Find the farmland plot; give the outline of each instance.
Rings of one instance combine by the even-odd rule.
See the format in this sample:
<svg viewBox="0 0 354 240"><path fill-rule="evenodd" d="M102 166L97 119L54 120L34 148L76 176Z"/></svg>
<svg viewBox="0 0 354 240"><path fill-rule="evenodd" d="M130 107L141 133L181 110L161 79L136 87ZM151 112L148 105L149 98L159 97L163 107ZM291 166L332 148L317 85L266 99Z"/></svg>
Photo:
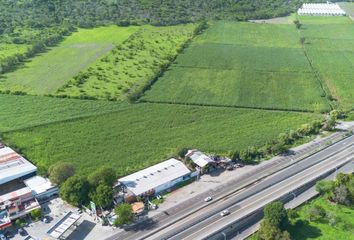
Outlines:
<svg viewBox="0 0 354 240"><path fill-rule="evenodd" d="M213 24L203 35L199 36L183 54L179 55L172 67L156 83L143 97L142 101L228 106L258 108L309 111L328 111L329 106L325 98L325 94L319 83L315 78L312 70L304 54L299 41L300 37L294 25L275 25L248 23L238 23L218 22Z"/></svg>
<svg viewBox="0 0 354 240"><path fill-rule="evenodd" d="M115 111L120 110L125 106L113 102L103 101L94 101L71 99L65 99L37 96L25 96L3 95L0 94L0 132L16 130L41 125L73 119L102 114Z"/></svg>
<svg viewBox="0 0 354 240"><path fill-rule="evenodd" d="M133 35L124 43L113 50L106 56L86 70L77 75L57 92L57 95L75 97L89 97L97 99L122 100L126 99L128 95L137 92L156 76L178 53L182 49L184 44L193 36L195 25L190 24L186 25L163 27L144 26L140 31Z"/></svg>
<svg viewBox="0 0 354 240"><path fill-rule="evenodd" d="M347 110L354 108L354 84L353 80L354 68L354 24L349 18L341 17L321 17L315 18L305 17L301 17L300 20L303 24L303 27L301 31L306 40L305 47L313 64L320 74L322 79L328 87L331 93L338 101L338 105Z"/></svg>
<svg viewBox="0 0 354 240"><path fill-rule="evenodd" d="M184 147L197 148L206 151L218 153L226 153L231 150L242 149L246 148L250 145L262 145L266 142L277 137L279 133L298 128L303 124L320 118L320 115L304 113L278 112L258 110L241 110L218 107L205 107L159 104L135 104L117 103L122 105L122 109L116 112L64 122L55 123L19 131L14 131L3 134L5 141L20 148L24 154L38 166L47 167L58 161L67 161L73 163L81 175L92 171L98 166L105 165L113 167L120 176L125 175L160 162L176 153L178 148Z"/></svg>
<svg viewBox="0 0 354 240"><path fill-rule="evenodd" d="M67 81L81 70L87 67L118 44L125 40L139 28L137 27L126 27L108 26L91 29L80 29L67 38L57 46L50 48L47 52L42 53L28 61L23 67L13 72L1 76L0 81L0 90L4 91L8 90L12 92L19 91L31 94L39 94L41 95L53 93Z"/></svg>

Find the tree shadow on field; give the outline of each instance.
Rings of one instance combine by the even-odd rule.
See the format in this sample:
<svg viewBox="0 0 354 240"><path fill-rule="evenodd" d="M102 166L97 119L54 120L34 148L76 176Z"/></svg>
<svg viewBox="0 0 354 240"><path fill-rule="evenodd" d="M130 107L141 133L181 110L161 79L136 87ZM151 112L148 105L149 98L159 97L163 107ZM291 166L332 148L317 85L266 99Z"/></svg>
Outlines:
<svg viewBox="0 0 354 240"><path fill-rule="evenodd" d="M294 224L296 225L291 225L288 229L289 232L292 237L292 239L301 240L314 239L319 237L323 235L320 229L314 226L310 225L310 222L306 220L296 220L298 221Z"/></svg>

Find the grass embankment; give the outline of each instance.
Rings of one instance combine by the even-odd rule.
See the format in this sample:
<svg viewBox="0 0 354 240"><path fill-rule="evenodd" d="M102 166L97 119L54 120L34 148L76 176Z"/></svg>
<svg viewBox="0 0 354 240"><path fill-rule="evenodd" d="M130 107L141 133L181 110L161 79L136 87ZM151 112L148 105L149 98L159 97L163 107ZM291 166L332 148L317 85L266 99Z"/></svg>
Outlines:
<svg viewBox="0 0 354 240"><path fill-rule="evenodd" d="M309 239L328 240L338 239L339 240L346 240L353 239L354 233L354 209L344 206L332 203L322 197L319 197L300 207L298 212L300 216L295 220L300 220L304 224L300 224L297 226L292 226L288 228L288 230L292 237L297 240ZM308 221L308 210L314 206L318 205L324 208L327 214L333 215L336 220L335 224L331 226L328 221L329 220L324 219L316 221Z"/></svg>
<svg viewBox="0 0 354 240"><path fill-rule="evenodd" d="M110 50L116 45L121 43L125 40L139 28L137 27L126 27L109 26L90 29L81 29L69 36L57 46L49 48L47 52L38 55L27 62L21 67L15 71L1 76L0 81L0 90L4 91L8 90L12 92L20 91L32 94L49 94L53 93L71 78L77 74L80 70L84 69Z"/></svg>
<svg viewBox="0 0 354 240"><path fill-rule="evenodd" d="M353 80L354 68L354 43L354 22L346 17L310 17L302 16L298 18L303 25L300 30L305 39L305 43L304 46L313 65L319 73L320 77L331 93L332 97L338 101L336 105L346 110L353 109L354 107L354 84Z"/></svg>
<svg viewBox="0 0 354 240"><path fill-rule="evenodd" d="M114 49L109 54L98 61L89 68L79 74L59 90L57 94L66 96L83 98L84 97L99 99L120 100L125 99L138 91L155 78L175 57L183 48L184 44L193 36L194 30L197 25L192 24L175 26L161 27L144 26L138 32L133 35L125 42Z"/></svg>
<svg viewBox="0 0 354 240"><path fill-rule="evenodd" d="M197 148L205 151L219 153L226 153L230 150L244 149L251 145L258 146L262 145L266 142L275 138L281 133L320 118L319 114L295 113L249 110L240 110L224 108L152 104L137 104L131 105L122 103L122 109L112 113L75 120L61 122L23 130L10 132L3 134L5 141L11 145L20 148L22 152L38 166L47 167L58 161L67 161L73 163L81 175L94 170L97 166L106 165L114 167L119 175L125 175L157 163L174 154L182 147ZM11 113L12 109L8 108L7 112Z"/></svg>
<svg viewBox="0 0 354 240"><path fill-rule="evenodd" d="M221 22L213 22L208 30L197 38L184 53L179 55L172 67L167 71L145 95L141 100L160 102L195 104L274 109L316 111L324 111L329 109L329 105L319 84L316 80L308 62L303 53L295 25L287 25Z"/></svg>

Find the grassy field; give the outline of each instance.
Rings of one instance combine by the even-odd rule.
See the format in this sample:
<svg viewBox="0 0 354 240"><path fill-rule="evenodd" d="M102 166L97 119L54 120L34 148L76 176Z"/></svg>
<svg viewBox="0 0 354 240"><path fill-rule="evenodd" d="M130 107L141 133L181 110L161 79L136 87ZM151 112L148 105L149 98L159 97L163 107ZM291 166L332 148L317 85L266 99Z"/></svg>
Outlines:
<svg viewBox="0 0 354 240"><path fill-rule="evenodd" d="M325 98L325 94L316 79L300 45L300 37L294 25L285 25L245 23L214 22L206 32L197 38L183 54L179 55L172 67L157 82L145 95L142 100L146 101L229 106L295 110L320 111L328 110L329 106Z"/></svg>
<svg viewBox="0 0 354 240"><path fill-rule="evenodd" d="M126 27L108 26L91 29L80 29L67 38L57 46L51 48L46 52L38 55L30 60L21 68L13 72L4 75L0 77L0 90L20 91L32 94L49 94L53 93L81 70L86 68L104 54L110 50L116 45L121 43L125 40L139 28L137 27Z"/></svg>
<svg viewBox="0 0 354 240"><path fill-rule="evenodd" d="M35 96L24 96L2 95L0 93L0 132L26 128L39 125L47 124L60 121L111 112L121 109L125 106L113 102L103 101L93 101L69 99L63 99Z"/></svg>
<svg viewBox="0 0 354 240"><path fill-rule="evenodd" d="M186 41L193 37L193 33L196 25L189 24L185 25L162 27L145 26L139 31L133 35L123 44L119 46L95 64L75 77L67 84L58 91L57 95L64 95L74 97L81 97L86 96L93 97L97 99L124 99L133 92L138 91L156 76L178 53L182 48Z"/></svg>
<svg viewBox="0 0 354 240"><path fill-rule="evenodd" d="M278 134L289 129L296 129L301 125L321 117L314 114L249 110L241 110L218 107L201 107L158 104L135 104L119 103L123 105L121 110L112 113L75 120L56 123L18 131L14 131L3 134L4 140L12 146L16 146L31 160L38 166L47 167L58 161L67 161L73 163L81 174L88 173L99 165L106 165L114 167L119 175L124 175L159 162L172 155L181 147L198 148L209 152L226 153L230 150L243 149L251 145L263 145L266 141L276 138Z"/></svg>
<svg viewBox="0 0 354 240"><path fill-rule="evenodd" d="M299 18L303 25L301 33L306 39L305 47L314 66L319 73L322 80L328 87L331 93L338 101L338 105L346 110L354 108L354 82L352 81L354 72L354 57L353 53L354 49L354 30L353 32L354 22L348 18L344 17L302 17Z"/></svg>
<svg viewBox="0 0 354 240"><path fill-rule="evenodd" d="M292 239L299 240L317 239L318 240L331 240L335 239L342 240L346 240L353 239L354 231L354 221L353 217L354 213L354 209L347 207L330 203L322 197L319 197L311 201L298 208L298 212L299 216L293 222L300 221L304 223L301 225L291 225L287 230L290 234ZM309 209L315 205L318 205L324 208L327 214L329 213L334 215L336 219L337 223L332 227L327 220L313 221L309 221L308 212ZM246 239L248 240L258 240L256 234L254 234Z"/></svg>
<svg viewBox="0 0 354 240"><path fill-rule="evenodd" d="M314 200L306 204L299 209L299 220L308 220L308 209L315 205L320 205L325 209L327 213L331 213L335 215L337 219L337 223L333 226L329 225L328 221L324 220L320 221L309 221L309 224L306 224L300 227L290 227L289 232L294 239L299 240L311 239L326 240L331 240L336 239L340 240L353 239L354 233L354 210L348 207L337 205L332 204L328 202L328 201L321 197Z"/></svg>

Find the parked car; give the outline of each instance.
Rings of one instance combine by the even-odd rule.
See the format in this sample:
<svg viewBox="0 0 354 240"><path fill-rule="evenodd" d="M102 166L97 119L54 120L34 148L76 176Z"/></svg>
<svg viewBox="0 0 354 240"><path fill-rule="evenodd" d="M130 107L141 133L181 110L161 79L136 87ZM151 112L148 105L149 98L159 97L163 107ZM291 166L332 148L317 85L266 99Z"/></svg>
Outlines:
<svg viewBox="0 0 354 240"><path fill-rule="evenodd" d="M7 236L6 238L5 235L0 233L0 240L7 240Z"/></svg>
<svg viewBox="0 0 354 240"><path fill-rule="evenodd" d="M11 231L7 231L3 234L7 237L5 238L9 238L9 239L14 237L14 235Z"/></svg>
<svg viewBox="0 0 354 240"><path fill-rule="evenodd" d="M48 216L44 216L42 219L42 222L45 223L49 223L50 222L50 218Z"/></svg>
<svg viewBox="0 0 354 240"><path fill-rule="evenodd" d="M18 231L18 233L22 236L27 236L28 235L27 231L23 228L19 228Z"/></svg>
<svg viewBox="0 0 354 240"><path fill-rule="evenodd" d="M203 200L206 202L212 201L210 200L214 199L210 196L207 197Z"/></svg>
<svg viewBox="0 0 354 240"><path fill-rule="evenodd" d="M230 211L228 209L224 209L226 210L223 210L220 214L222 217L230 214Z"/></svg>

